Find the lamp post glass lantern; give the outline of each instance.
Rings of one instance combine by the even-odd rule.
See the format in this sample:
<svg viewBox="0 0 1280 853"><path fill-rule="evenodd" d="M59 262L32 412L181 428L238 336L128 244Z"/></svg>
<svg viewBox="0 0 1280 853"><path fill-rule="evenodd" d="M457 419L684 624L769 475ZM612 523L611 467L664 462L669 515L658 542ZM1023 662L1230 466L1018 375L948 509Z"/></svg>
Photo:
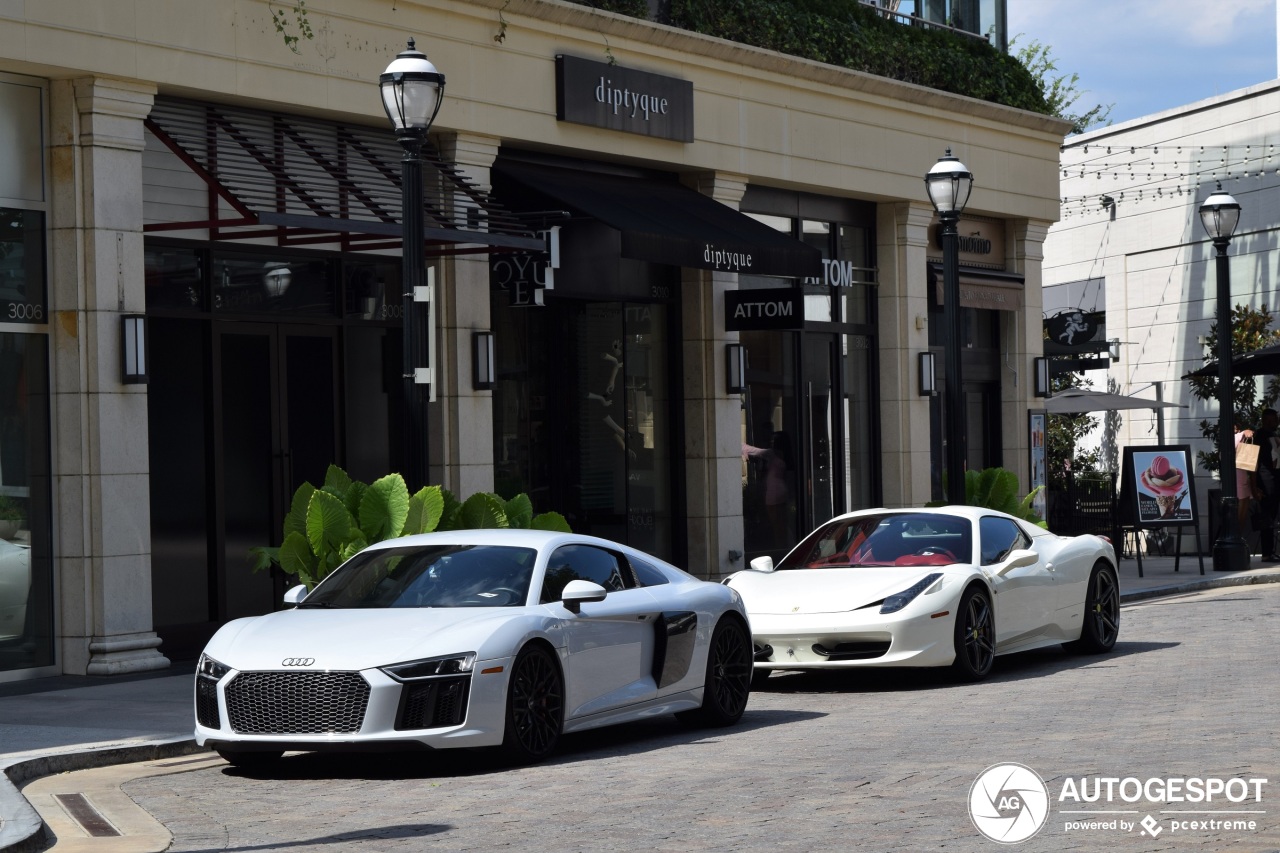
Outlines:
<svg viewBox="0 0 1280 853"><path fill-rule="evenodd" d="M1203 202L1199 210L1202 223L1215 248L1216 264L1218 351L1218 394L1219 408L1218 451L1220 464L1221 500L1219 535L1213 546L1212 562L1215 571L1241 571L1248 567L1249 557L1238 519L1239 499L1235 468L1234 417L1230 281L1227 249L1239 221L1241 209L1233 197L1223 191L1219 182L1216 190Z"/></svg>
<svg viewBox="0 0 1280 853"><path fill-rule="evenodd" d="M422 148L442 102L445 78L416 46L412 37L405 51L398 54L379 79L382 103L404 152L402 160L402 249L403 443L402 472L411 492L426 485L428 469L426 417L417 379L423 353L419 353L415 295L424 284ZM428 312L425 323L432 322Z"/></svg>
<svg viewBox="0 0 1280 853"><path fill-rule="evenodd" d="M958 220L968 202L973 182L973 175L947 148L944 156L937 161L924 178L929 198L940 218L943 253L943 340L945 362L944 417L946 425L946 499L952 503L961 503L964 499L965 462L967 453L966 416L960 360L961 344L961 322L959 298Z"/></svg>

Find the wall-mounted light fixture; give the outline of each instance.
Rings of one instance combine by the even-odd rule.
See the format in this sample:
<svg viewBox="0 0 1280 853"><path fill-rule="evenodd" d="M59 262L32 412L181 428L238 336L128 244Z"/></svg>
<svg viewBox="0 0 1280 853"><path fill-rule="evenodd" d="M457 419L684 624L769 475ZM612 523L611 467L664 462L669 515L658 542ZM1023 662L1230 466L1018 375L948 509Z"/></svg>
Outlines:
<svg viewBox="0 0 1280 853"><path fill-rule="evenodd" d="M477 331L472 334L473 350L473 389L478 390L491 390L495 383L495 363L494 334L489 331Z"/></svg>
<svg viewBox="0 0 1280 853"><path fill-rule="evenodd" d="M725 345L726 361L726 372L727 394L732 395L746 393L746 378L747 358L745 346L739 343L730 343Z"/></svg>
<svg viewBox="0 0 1280 853"><path fill-rule="evenodd" d="M1046 398L1050 396L1050 382L1049 359L1045 357L1036 357L1033 359L1034 373L1034 395L1037 397Z"/></svg>
<svg viewBox="0 0 1280 853"><path fill-rule="evenodd" d="M122 315L121 362L121 383L126 384L147 384L149 380L146 346L146 335L145 316L136 314Z"/></svg>
<svg viewBox="0 0 1280 853"><path fill-rule="evenodd" d="M918 354L919 376L919 396L934 396L937 392L934 353L926 351Z"/></svg>

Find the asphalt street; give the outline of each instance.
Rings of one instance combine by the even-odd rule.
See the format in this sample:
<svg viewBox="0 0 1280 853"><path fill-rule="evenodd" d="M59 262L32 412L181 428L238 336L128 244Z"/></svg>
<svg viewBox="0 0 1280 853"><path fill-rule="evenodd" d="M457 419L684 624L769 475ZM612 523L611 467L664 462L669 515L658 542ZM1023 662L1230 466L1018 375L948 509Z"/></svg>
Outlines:
<svg viewBox="0 0 1280 853"><path fill-rule="evenodd" d="M1280 584L1225 588L1128 604L1122 611L1121 639L1112 655L1078 658L1054 649L998 659L994 676L982 685L953 685L935 674L909 671L775 676L752 700L740 726L726 730L691 731L669 718L565 737L561 752L548 763L513 770L476 751L358 757L290 755L267 775L232 769L215 758L179 758L84 773L115 773L111 781L172 835L171 851L245 851L604 850L846 851L1001 850L979 832L970 814L970 792L981 773L994 764L1019 763L1044 779L1049 814L1038 834L1014 848L1023 851L1280 851L1280 654ZM1215 796L1211 802L1190 802L1191 780L1219 779L1228 793L1251 784L1262 800ZM1062 800L1064 790L1096 790L1108 778L1118 794L1092 802ZM1152 779L1163 800L1123 798Z"/></svg>

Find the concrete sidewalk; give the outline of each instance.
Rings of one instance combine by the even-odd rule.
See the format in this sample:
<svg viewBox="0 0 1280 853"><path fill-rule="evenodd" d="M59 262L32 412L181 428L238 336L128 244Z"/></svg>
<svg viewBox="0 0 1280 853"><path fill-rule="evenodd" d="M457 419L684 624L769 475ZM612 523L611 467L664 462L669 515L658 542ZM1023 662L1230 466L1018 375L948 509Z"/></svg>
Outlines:
<svg viewBox="0 0 1280 853"><path fill-rule="evenodd" d="M166 758L202 751L192 740L194 721L192 705L194 662L185 662L160 673L112 678L63 676L0 685L0 815L0 852L43 849L46 844L42 820L16 787L31 780L68 771ZM1179 562L1173 557L1143 557L1141 578L1135 558L1121 559L1119 570L1122 603L1228 586L1280 582L1280 564L1261 564L1256 557L1248 570L1236 573L1213 572L1210 557L1205 557L1203 575L1197 558L1184 556Z"/></svg>

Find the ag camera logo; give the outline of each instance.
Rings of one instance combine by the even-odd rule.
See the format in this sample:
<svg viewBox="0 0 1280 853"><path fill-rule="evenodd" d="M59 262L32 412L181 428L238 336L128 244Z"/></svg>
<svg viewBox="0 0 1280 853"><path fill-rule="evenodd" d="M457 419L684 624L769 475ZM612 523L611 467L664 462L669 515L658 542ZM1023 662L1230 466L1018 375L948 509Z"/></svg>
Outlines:
<svg viewBox="0 0 1280 853"><path fill-rule="evenodd" d="M1049 811L1049 792L1043 780L1035 771L1023 765L1014 763L1003 763L991 766L979 774L971 788L969 798L969 810L972 821L980 833L992 841L1004 844L1013 844L1027 840L1039 832L1046 823Z"/></svg>

